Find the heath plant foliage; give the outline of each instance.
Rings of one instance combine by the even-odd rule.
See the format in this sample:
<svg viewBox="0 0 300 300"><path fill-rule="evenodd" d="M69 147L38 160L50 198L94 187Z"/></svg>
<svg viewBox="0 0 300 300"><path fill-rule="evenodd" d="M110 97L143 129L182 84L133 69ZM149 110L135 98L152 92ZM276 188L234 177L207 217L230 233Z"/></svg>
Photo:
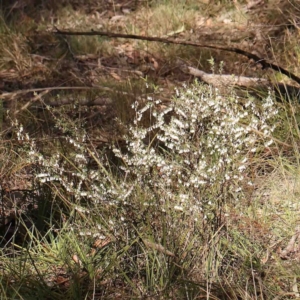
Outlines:
<svg viewBox="0 0 300 300"><path fill-rule="evenodd" d="M160 100L147 99L147 103L135 102L132 107L135 112L134 124L128 128L125 151L113 146L113 153L122 161L118 167L122 176L115 177L110 170L109 162L103 153L98 153L88 146L88 134L81 128L67 128L67 121L58 122L58 127L66 134L65 139L72 149L70 157L65 157L58 152L49 157L41 153L36 145L19 125L18 138L30 144L29 159L31 163L39 166L39 171L35 176L40 183L59 183L72 198L77 210L86 211L90 208L103 204L131 205L131 194L138 189L142 189L148 195L144 205L149 207L153 205L163 212L174 211L185 212L195 220L199 219L214 223L222 210L224 203L231 200L236 200L243 195L242 186L253 184L247 177L248 156L273 143L272 134L275 128L274 120L277 110L271 94L258 105L252 98L243 101L232 91L224 95L216 88L196 83L176 90L176 96L169 106L163 106ZM146 114L150 121L150 126L145 127L143 120ZM96 168L87 167L92 159L97 164Z"/></svg>
<svg viewBox="0 0 300 300"><path fill-rule="evenodd" d="M176 97L170 106L160 109L160 102L148 98L148 103L144 106L137 102L133 105L136 115L133 126L129 128L126 153L122 153L119 149L114 149L115 154L122 159L125 164L121 167L129 178L134 178L134 184L138 185L145 190L150 190L154 203L163 209L185 211L197 218L213 218L224 202L231 198L238 199L242 192L242 183L253 184L247 178L248 155L257 152L260 148L269 146L273 143L272 134L275 128L273 119L277 112L271 93L258 107L253 99L249 99L241 106L241 100L233 91L225 96L210 86L205 86L196 82L193 85L176 90ZM145 128L141 125L143 116L149 110L153 121L150 127Z"/></svg>
<svg viewBox="0 0 300 300"><path fill-rule="evenodd" d="M72 256L74 250L92 278L99 267L103 271L102 278L122 278L131 285L138 277L145 285L145 293L154 289L161 292L172 282L195 275L202 280L218 273L224 263L210 260L214 255L207 250L213 245L221 246L218 233L222 234L223 223L228 204L236 205L243 196L244 188L252 184L249 174L253 156L271 145L277 111L276 105L271 94L261 101L240 98L231 90L225 94L213 87L196 82L176 90L175 97L167 105L150 97L144 102L138 101L132 104L135 115L132 125L128 124L125 147L112 146L108 149L96 150L82 124L69 120L66 114L57 115L52 108L47 108L52 112L58 128L63 134L65 140L56 145L41 145L28 135L22 125L15 121L16 134L39 187L50 187L53 198L46 200L55 204L64 221L57 221L62 236L71 236L78 248L67 248ZM87 245L94 245L96 238L104 248L92 254Z"/></svg>

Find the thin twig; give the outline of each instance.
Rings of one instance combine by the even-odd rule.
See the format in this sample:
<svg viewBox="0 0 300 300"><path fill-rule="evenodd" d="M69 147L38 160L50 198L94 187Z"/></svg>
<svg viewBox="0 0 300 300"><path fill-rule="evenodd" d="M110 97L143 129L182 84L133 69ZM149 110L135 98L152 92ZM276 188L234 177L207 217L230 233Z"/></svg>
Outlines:
<svg viewBox="0 0 300 300"><path fill-rule="evenodd" d="M111 38L121 38L141 40L149 41L158 42L169 44L176 44L190 46L205 48L230 52L236 53L244 56L250 59L254 60L255 63L262 65L263 69L272 69L285 75L300 84L300 78L291 72L287 70L282 67L272 63L268 60L260 57L254 54L235 47L222 46L210 44L204 44L186 41L177 39L169 38L154 37L150 36L145 36L130 34L115 33L111 32L95 31L81 32L71 31L64 31L59 29L55 27L56 31L53 31L54 34L61 35L84 36L105 36Z"/></svg>
<svg viewBox="0 0 300 300"><path fill-rule="evenodd" d="M14 116L15 116L29 107L30 105L38 100L41 100L43 96L47 94L48 92L49 94L49 90L46 90L42 92L41 93L34 96L34 98L33 98L24 105L18 110L14 112Z"/></svg>

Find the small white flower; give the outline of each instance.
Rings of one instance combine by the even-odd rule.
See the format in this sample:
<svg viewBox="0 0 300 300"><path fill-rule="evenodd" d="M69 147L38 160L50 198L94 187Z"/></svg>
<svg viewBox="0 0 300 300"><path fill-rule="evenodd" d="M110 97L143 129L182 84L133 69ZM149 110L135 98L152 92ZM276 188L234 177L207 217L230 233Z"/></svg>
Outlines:
<svg viewBox="0 0 300 300"><path fill-rule="evenodd" d="M174 209L177 211L183 211L184 210L182 206L180 206L176 205L175 207L174 205Z"/></svg>
<svg viewBox="0 0 300 300"><path fill-rule="evenodd" d="M268 147L272 144L273 144L274 141L272 139L270 140L264 144L266 148L267 147Z"/></svg>

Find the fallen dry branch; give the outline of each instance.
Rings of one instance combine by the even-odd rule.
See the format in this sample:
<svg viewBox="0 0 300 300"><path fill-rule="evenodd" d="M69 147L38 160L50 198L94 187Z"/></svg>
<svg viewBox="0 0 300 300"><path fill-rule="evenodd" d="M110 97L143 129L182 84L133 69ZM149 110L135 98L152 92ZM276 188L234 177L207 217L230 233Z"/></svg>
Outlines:
<svg viewBox="0 0 300 300"><path fill-rule="evenodd" d="M285 75L299 84L300 84L300 78L291 72L287 70L282 67L272 63L268 60L260 57L254 54L235 47L223 46L208 44L204 44L192 42L171 38L166 38L146 36L142 36L138 35L117 33L98 31L79 32L65 31L56 28L56 31L53 32L53 34L63 35L82 36L105 36L111 38L121 38L143 40L148 41L159 42L169 44L177 44L182 45L191 46L223 51L235 53L242 55L252 60L256 63L261 65L263 69L272 69Z"/></svg>
<svg viewBox="0 0 300 300"><path fill-rule="evenodd" d="M211 74L205 72L201 70L185 65L181 65L180 69L184 72L199 78L206 83L211 85L215 87L226 88L231 87L235 87L250 88L254 90L266 90L270 88L277 92L279 101L283 95L287 100L291 98L296 97L300 100L300 89L295 86L282 83L276 83L276 86L266 79L260 78L254 78L242 76L229 75Z"/></svg>
<svg viewBox="0 0 300 300"><path fill-rule="evenodd" d="M77 86L61 87L57 86L57 87L34 88L30 89L25 89L12 92L4 92L0 94L0 98L5 101L12 100L17 96L26 94L31 93L37 93L46 91L63 90L94 90L98 89L106 91L113 91L113 90L107 87L103 87L97 86L93 87L85 86Z"/></svg>
<svg viewBox="0 0 300 300"><path fill-rule="evenodd" d="M235 86L251 88L256 87L268 87L270 84L268 80L259 78L253 78L241 76L230 75L226 75L210 74L198 69L192 67L186 66L181 66L181 70L189 74L199 78L203 81L216 87L226 87L230 86L234 87Z"/></svg>
<svg viewBox="0 0 300 300"><path fill-rule="evenodd" d="M99 90L114 93L120 93L124 95L128 95L128 93L121 91L117 91L108 87L96 86L92 87L80 86L73 86L68 87L54 87L36 88L30 89L20 90L13 92L7 92L0 94L0 99L4 102L12 101L18 96L27 94L32 93L34 94L34 98L30 100L19 110L14 113L17 114L21 111L28 108L30 105L38 100L42 100L42 97L51 91L60 90ZM76 99L76 103L80 105L86 105L88 106L99 105L99 106L112 104L112 100L108 98L104 97L98 97L96 98L90 98L92 99L86 98ZM66 97L59 98L50 98L45 101L43 100L42 102L47 105L52 106L60 106L72 104L74 103L74 98Z"/></svg>

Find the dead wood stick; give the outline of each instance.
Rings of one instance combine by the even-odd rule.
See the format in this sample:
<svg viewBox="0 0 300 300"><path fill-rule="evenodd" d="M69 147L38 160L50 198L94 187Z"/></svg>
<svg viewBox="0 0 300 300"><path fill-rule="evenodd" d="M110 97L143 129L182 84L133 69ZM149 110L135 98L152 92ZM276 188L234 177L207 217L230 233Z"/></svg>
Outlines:
<svg viewBox="0 0 300 300"><path fill-rule="evenodd" d="M194 76L198 77L203 81L216 87L240 86L241 87L258 87L262 86L265 87L270 86L269 81L265 79L257 78L246 77L244 76L226 75L210 74L198 69L192 67L186 66L182 66L181 69L184 72Z"/></svg>
<svg viewBox="0 0 300 300"><path fill-rule="evenodd" d="M48 90L46 91L61 90L91 90L100 89L108 91L112 91L112 89L105 87L101 87L97 86L93 87L85 86L61 86L63 87L56 86L58 87L54 87L36 88L19 90L12 92L2 92L4 93L0 94L0 98L4 100L7 99L13 98L14 96L21 95L29 93L42 92Z"/></svg>
<svg viewBox="0 0 300 300"><path fill-rule="evenodd" d="M33 98L24 105L18 110L14 112L14 116L15 116L20 113L20 112L25 110L32 104L37 101L42 99L42 97L48 93L49 93L49 90L46 90L42 92L41 93L34 96L34 98Z"/></svg>
<svg viewBox="0 0 300 300"><path fill-rule="evenodd" d="M22 108L14 113L17 114L23 110L27 109L30 105L38 100L42 100L42 97L51 91L58 90L101 90L111 92L117 92L107 87L95 86L96 87L78 86L68 86L66 87L54 87L36 88L20 90L12 92L5 92L0 95L0 99L5 102L12 100L17 96L26 94L31 93L41 93L36 95L35 95L33 99L29 100ZM107 105L112 104L111 99L99 97L95 99L81 99L77 102L81 105ZM75 103L74 99L66 97L60 97L62 98L49 99L43 103L46 105L55 106L61 106ZM125 91L123 94L127 94ZM123 92L118 92L121 93Z"/></svg>
<svg viewBox="0 0 300 300"><path fill-rule="evenodd" d="M85 36L105 36L111 38L122 38L142 40L148 41L159 42L169 44L177 44L181 45L198 47L229 52L236 53L244 56L250 59L254 60L255 63L262 65L263 69L272 69L285 75L299 84L300 84L300 78L291 72L287 70L282 67L272 63L268 60L260 57L254 54L235 47L222 46L210 44L204 44L192 42L171 38L166 38L146 36L127 34L109 32L97 31L80 32L68 31L64 31L57 28L55 29L57 30L52 33L60 35Z"/></svg>
<svg viewBox="0 0 300 300"><path fill-rule="evenodd" d="M98 86L65 86L61 87L58 86L54 87L36 88L20 90L12 92L7 92L0 94L0 100L5 102L9 100L13 100L15 96L31 93L41 93L34 95L34 98L29 101L19 110L14 113L17 114L21 111L27 109L30 105L38 100L42 100L42 97L51 91L58 90L98 90L125 95L129 95L137 99L142 100L145 95L137 96L132 93L127 92L123 91L119 91L108 87ZM97 97L96 99L90 99L86 98L77 100L78 104L83 105L91 106L96 105L102 106L103 105L109 105L113 104L112 99L108 98ZM54 106L61 106L75 103L74 98L63 97L52 99L47 99L46 101L42 101L45 105Z"/></svg>
<svg viewBox="0 0 300 300"><path fill-rule="evenodd" d="M255 78L242 76L228 75L210 74L198 69L185 65L179 65L180 69L184 72L199 78L203 81L216 87L225 88L229 86L234 87L250 88L258 90L266 90L269 88L273 89L276 93L278 102L285 98L287 100L288 100L294 97L300 99L300 89L296 86L291 85L283 83L279 83L273 84L266 79L260 78Z"/></svg>
<svg viewBox="0 0 300 300"><path fill-rule="evenodd" d="M118 91L112 89L107 87L95 86L91 87L83 86L68 86L64 87L53 87L37 88L20 90L12 92L7 92L0 94L0 98L4 101L12 100L15 96L31 93L42 93L37 95L31 100L21 108L21 111L25 109L37 100L41 100L42 96L43 96L51 91L58 90L101 90L116 93L120 93L124 95L128 95L129 93ZM78 101L80 105L105 105L112 104L111 99L104 99L99 97L95 99L82 99ZM45 105L56 106L66 105L74 103L74 99L70 99L67 97L62 97L59 99L52 99L45 101ZM19 113L20 111L15 112Z"/></svg>

